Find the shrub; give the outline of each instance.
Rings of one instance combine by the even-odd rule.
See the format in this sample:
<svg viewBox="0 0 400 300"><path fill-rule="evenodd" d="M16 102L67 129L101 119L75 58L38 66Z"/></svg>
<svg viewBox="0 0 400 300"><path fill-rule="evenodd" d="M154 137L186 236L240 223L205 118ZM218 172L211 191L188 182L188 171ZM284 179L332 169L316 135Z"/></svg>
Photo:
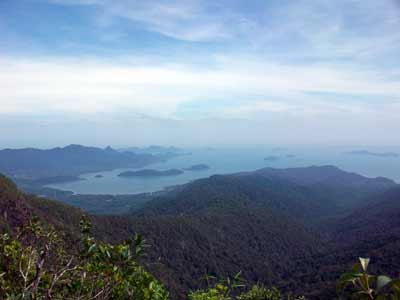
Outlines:
<svg viewBox="0 0 400 300"><path fill-rule="evenodd" d="M343 274L339 280L337 286L338 295L340 299L360 299L358 300L370 299L383 300L387 299L394 300L400 300L400 279L392 279L385 275L372 275L368 273L369 258L359 258L359 263L353 266L350 272Z"/></svg>
<svg viewBox="0 0 400 300"><path fill-rule="evenodd" d="M252 287L248 292L244 293L238 297L238 300L280 300L282 299L280 291L275 288L268 289L261 285L257 284Z"/></svg>

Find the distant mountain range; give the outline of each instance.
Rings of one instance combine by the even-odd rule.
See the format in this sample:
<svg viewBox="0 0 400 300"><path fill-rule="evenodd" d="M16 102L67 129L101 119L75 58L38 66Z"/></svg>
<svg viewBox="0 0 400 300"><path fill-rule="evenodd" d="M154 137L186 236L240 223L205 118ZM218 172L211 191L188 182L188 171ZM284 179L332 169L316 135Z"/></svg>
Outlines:
<svg viewBox="0 0 400 300"><path fill-rule="evenodd" d="M118 151L110 147L105 148L87 147L79 145L70 145L63 148L56 148L45 150L31 148L17 149L8 149L0 150L0 172L17 179L40 179L43 184L48 177L51 182L57 177L61 180L75 180L77 175L88 172L94 172L119 168L126 168L130 167L135 168L140 167L169 158L173 154L160 154L136 153L129 151Z"/></svg>
<svg viewBox="0 0 400 300"><path fill-rule="evenodd" d="M393 273L400 269L400 258L397 253L400 245L400 187L387 178L368 178L330 166L283 169L269 168L229 175L216 175L181 186L159 197L151 197L126 216L91 216L97 237L113 242L127 238L135 232L141 232L151 246L148 250L148 258L142 263L158 261L147 266L169 289L173 299L184 299L185 291L203 286L201 280L206 274L223 278L241 271L244 278L249 282L261 282L275 285L283 290L305 295L310 299L332 299L335 293L334 283L342 272L360 256L370 257L380 262L373 264L380 272ZM72 235L76 232L81 211L61 203L26 195L18 191L14 184L4 177L0 177L0 228L12 229L28 220L31 215L37 215L43 220Z"/></svg>

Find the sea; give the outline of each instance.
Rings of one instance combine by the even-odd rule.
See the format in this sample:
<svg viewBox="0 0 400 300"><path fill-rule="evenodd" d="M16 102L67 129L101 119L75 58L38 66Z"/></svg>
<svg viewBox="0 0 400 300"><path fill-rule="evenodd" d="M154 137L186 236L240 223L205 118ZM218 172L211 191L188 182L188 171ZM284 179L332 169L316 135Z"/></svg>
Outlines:
<svg viewBox="0 0 400 300"><path fill-rule="evenodd" d="M186 171L182 174L176 176L154 177L132 177L128 178L117 176L122 172L132 170L140 170L131 168L83 174L79 177L84 180L47 185L50 187L73 192L77 194L132 194L157 192L172 186L184 184L194 180L218 174L227 174L255 170L267 167L280 168L333 165L347 171L354 172L369 177L376 177L380 176L392 179L400 183L400 155L400 147L372 147L350 146L343 147L313 146L270 146L260 145L255 146L205 147L190 148L184 149L186 154L175 157L165 162L151 164L142 169L164 170L169 169L184 169L196 164L205 164L209 166L208 170Z"/></svg>

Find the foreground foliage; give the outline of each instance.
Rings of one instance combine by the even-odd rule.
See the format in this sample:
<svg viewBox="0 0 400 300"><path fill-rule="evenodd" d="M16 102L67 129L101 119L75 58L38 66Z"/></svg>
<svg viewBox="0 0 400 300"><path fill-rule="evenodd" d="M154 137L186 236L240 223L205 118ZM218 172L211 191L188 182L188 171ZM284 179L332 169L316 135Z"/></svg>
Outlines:
<svg viewBox="0 0 400 300"><path fill-rule="evenodd" d="M215 285L209 288L204 290L200 290L193 292L189 294L189 300L280 300L284 299L279 290L275 288L267 288L261 284L256 284L249 290L235 296L234 297L236 289L246 287L240 281L238 277L234 277L233 281L229 280L220 281ZM306 300L306 298L302 297L293 298L295 300ZM289 300L293 299L289 295L287 298Z"/></svg>
<svg viewBox="0 0 400 300"><path fill-rule="evenodd" d="M81 235L79 241L68 242L51 227L41 225L35 218L15 234L6 234L0 235L0 299L9 300L62 300L126 300L130 299L149 300L167 300L170 296L161 284L137 262L144 252L145 243L141 236L137 235L133 238L119 244L113 245L96 240L90 235L91 223L85 217L80 221ZM339 299L378 300L400 300L400 279L393 279L383 275L372 275L367 272L369 259L360 258L360 263L354 266L350 272L342 275L337 284L337 292ZM266 287L259 283L247 290L239 272L234 278L210 283L216 279L207 276L208 288L190 292L187 298L193 300L306 300L306 297L299 297L283 296L278 289Z"/></svg>
<svg viewBox="0 0 400 300"><path fill-rule="evenodd" d="M1 235L0 246L0 299L8 300L39 299L76 299L85 300L94 299L98 300L115 299L121 300L128 299L163 300L168 298L168 294L162 286L135 261L143 253L143 239L139 236L117 245L112 245L97 241L89 235L90 225L86 220L81 220L81 226L82 236L75 249L75 245L67 245L52 228L46 229L36 221L30 222L29 226L24 227L14 239L7 234Z"/></svg>
<svg viewBox="0 0 400 300"><path fill-rule="evenodd" d="M80 239L74 243L67 243L52 227L44 226L35 219L31 221L14 235L4 234L0 236L0 299L8 300L41 299L50 300L55 299L62 300L114 300L134 299L147 300L166 300L169 296L165 288L136 262L143 254L145 246L144 240L139 235L118 245L113 245L95 240L90 234L91 224L87 219L83 218L80 223L81 233ZM248 292L243 292L244 284L239 273L232 279L228 279L211 284L207 289L191 292L188 296L188 300L277 300L282 299L280 292L276 288L268 289L261 285L254 285ZM207 277L210 281L214 279Z"/></svg>
<svg viewBox="0 0 400 300"><path fill-rule="evenodd" d="M354 299L365 300L369 299L384 300L400 300L400 279L393 279L385 275L373 275L368 273L369 258L360 258L360 263L353 266L351 271L342 275L337 284L337 290L338 294L341 299Z"/></svg>

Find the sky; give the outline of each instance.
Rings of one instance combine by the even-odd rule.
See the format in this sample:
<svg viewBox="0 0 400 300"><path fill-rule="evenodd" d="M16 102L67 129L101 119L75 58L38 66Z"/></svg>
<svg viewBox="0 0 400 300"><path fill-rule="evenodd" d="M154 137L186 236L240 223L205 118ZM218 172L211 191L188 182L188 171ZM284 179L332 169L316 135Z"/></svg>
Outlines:
<svg viewBox="0 0 400 300"><path fill-rule="evenodd" d="M278 145L399 145L400 117L400 0L241 0L215 0L211 1L189 0L140 0L0 0L0 147L49 147L77 143L89 145L141 146L151 144L186 146L267 144Z"/></svg>

